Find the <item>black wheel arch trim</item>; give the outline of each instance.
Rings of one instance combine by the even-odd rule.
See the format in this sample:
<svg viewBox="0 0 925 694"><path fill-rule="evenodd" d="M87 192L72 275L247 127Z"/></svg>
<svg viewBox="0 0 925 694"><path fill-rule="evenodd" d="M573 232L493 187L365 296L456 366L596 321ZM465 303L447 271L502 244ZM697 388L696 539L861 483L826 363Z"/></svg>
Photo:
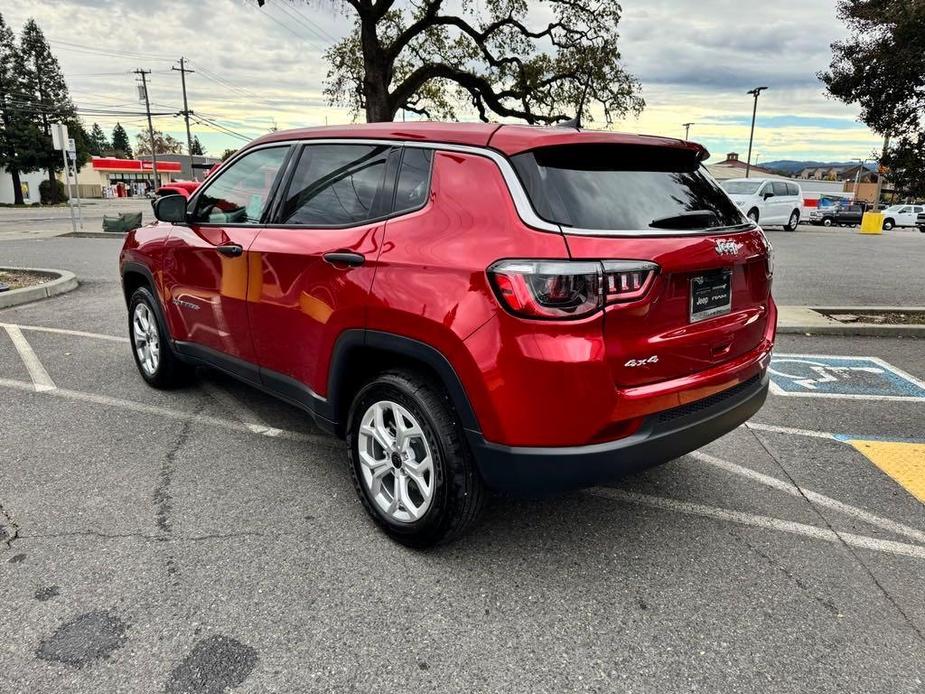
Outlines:
<svg viewBox="0 0 925 694"><path fill-rule="evenodd" d="M342 415L348 411L351 403L345 402L343 385L348 381L351 353L358 349L370 348L419 361L433 370L442 381L464 428L468 430L480 431L477 418L460 379L449 360L439 350L428 344L413 338L383 331L356 329L343 331L336 341L332 354L327 389L330 412L337 424L339 435L345 427Z"/></svg>
<svg viewBox="0 0 925 694"><path fill-rule="evenodd" d="M121 275L122 285L127 307L132 297L125 292L125 276L129 273L136 273L142 275L148 282L154 301L154 309L162 330L169 340L173 341L166 318L166 314L162 305L162 298L156 281L153 274L149 268L143 264L133 261L127 261L122 265Z"/></svg>

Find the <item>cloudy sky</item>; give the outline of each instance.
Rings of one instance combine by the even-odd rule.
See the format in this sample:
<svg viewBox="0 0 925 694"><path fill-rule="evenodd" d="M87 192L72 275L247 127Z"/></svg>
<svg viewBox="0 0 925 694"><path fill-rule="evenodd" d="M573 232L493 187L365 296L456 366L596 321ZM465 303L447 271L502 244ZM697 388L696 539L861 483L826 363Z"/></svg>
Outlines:
<svg viewBox="0 0 925 694"><path fill-rule="evenodd" d="M326 105L321 91L326 71L322 52L347 32L350 22L335 0L272 0L260 11L255 0L34 0L2 3L4 19L17 31L30 15L40 24L60 61L76 104L79 108L127 112L131 115L85 115L88 125L96 120L108 132L118 119L133 134L144 126L137 99L134 68L152 69L150 95L158 113L182 109L179 74L170 70L182 54L196 74L187 75L190 107L205 119L192 128L213 155L261 134L276 124L279 128L352 122L350 111ZM784 158L838 160L870 156L877 146L877 138L856 121L856 109L825 98L815 73L829 64L829 44L846 31L835 17L835 0L623 0L622 51L626 67L640 79L647 105L643 115L613 124L614 129L674 136L683 136L682 122L694 122L690 138L704 143L716 156L747 149L752 101L744 92L758 85L771 88L761 96L755 150L761 162ZM155 125L185 142L182 120L168 115L156 117Z"/></svg>

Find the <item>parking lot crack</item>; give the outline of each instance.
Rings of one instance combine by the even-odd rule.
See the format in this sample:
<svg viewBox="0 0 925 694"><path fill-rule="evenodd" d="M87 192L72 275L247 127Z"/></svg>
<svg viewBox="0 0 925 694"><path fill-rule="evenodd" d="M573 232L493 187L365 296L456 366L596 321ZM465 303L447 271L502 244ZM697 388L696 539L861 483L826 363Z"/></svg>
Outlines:
<svg viewBox="0 0 925 694"><path fill-rule="evenodd" d="M15 522L11 516L1 504L0 506L0 542L8 549L12 548L13 542L20 538L19 530L19 525Z"/></svg>
<svg viewBox="0 0 925 694"><path fill-rule="evenodd" d="M754 553L760 557L770 566L784 575L801 590L835 616L840 616L840 611L833 601L814 592L810 586L802 579L781 563L758 547L751 543L748 539L741 536L748 548Z"/></svg>
<svg viewBox="0 0 925 694"><path fill-rule="evenodd" d="M925 643L925 634L906 612L889 591L885 588L871 569L863 560L859 554L847 543L841 533L836 530L822 511L806 494L778 457L752 429L746 428L751 434L759 445L787 478L798 490L802 498L828 529L833 533L850 557L860 566L883 596L893 607L921 642Z"/></svg>

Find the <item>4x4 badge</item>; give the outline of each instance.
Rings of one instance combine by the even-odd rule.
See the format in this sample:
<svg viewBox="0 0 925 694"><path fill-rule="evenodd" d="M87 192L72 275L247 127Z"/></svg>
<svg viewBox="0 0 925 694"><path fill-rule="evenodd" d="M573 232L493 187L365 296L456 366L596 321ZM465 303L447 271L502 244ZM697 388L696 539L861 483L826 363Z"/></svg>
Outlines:
<svg viewBox="0 0 925 694"><path fill-rule="evenodd" d="M736 255L742 247L741 243L732 240L724 239L715 240L715 250L718 255Z"/></svg>

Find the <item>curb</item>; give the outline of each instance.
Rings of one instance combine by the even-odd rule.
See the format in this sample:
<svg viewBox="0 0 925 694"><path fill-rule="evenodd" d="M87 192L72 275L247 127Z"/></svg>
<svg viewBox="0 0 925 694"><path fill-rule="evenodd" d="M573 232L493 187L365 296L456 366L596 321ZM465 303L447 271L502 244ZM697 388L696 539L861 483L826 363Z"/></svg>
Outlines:
<svg viewBox="0 0 925 694"><path fill-rule="evenodd" d="M27 271L45 274L55 278L38 285L16 289L0 293L0 309L16 306L69 292L77 288L79 284L74 273L62 270L35 268L20 268L0 268L1 269Z"/></svg>
<svg viewBox="0 0 925 694"><path fill-rule="evenodd" d="M891 325L868 323L842 323L830 318L822 313L843 313L888 312L925 313L925 307L858 307L820 307L787 306L779 308L779 314L777 332L781 334L796 334L848 336L899 337L925 338L925 325Z"/></svg>
<svg viewBox="0 0 925 694"><path fill-rule="evenodd" d="M123 240L128 232L70 232L58 235L58 238L90 238L97 239L102 238L109 239L111 238Z"/></svg>

